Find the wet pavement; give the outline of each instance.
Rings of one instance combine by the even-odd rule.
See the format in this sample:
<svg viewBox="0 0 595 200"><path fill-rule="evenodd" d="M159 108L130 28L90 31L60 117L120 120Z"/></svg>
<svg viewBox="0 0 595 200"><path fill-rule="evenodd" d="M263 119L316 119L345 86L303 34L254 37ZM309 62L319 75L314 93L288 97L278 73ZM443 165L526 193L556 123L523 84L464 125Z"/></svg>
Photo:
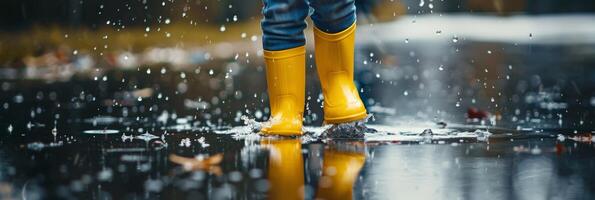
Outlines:
<svg viewBox="0 0 595 200"><path fill-rule="evenodd" d="M262 137L252 130L268 116L265 75L262 58L257 56L237 56L182 68L168 64L158 64L128 69L111 69L90 77L75 76L65 81L50 81L34 79L4 79L0 81L0 197L6 199L266 199L290 198L367 199L595 199L595 148L592 136L595 132L595 45L520 44L470 41L457 38L449 42L398 42L360 45L357 50L357 83L371 116L364 139L334 139L326 137L322 123L322 98L311 55L308 60L306 135L298 138Z"/></svg>

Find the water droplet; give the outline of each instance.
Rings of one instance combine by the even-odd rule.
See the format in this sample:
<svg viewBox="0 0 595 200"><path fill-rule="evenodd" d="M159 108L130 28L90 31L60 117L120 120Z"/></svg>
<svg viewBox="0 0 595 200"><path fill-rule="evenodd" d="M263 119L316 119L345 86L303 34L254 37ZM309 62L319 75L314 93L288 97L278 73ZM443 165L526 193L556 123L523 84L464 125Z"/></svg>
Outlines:
<svg viewBox="0 0 595 200"><path fill-rule="evenodd" d="M452 41L453 43L457 43L459 39L458 36L453 36Z"/></svg>
<svg viewBox="0 0 595 200"><path fill-rule="evenodd" d="M151 74L151 69L150 68L146 70L147 75L148 74Z"/></svg>
<svg viewBox="0 0 595 200"><path fill-rule="evenodd" d="M425 3L425 1L424 0L420 0L419 5L419 7L423 7Z"/></svg>
<svg viewBox="0 0 595 200"><path fill-rule="evenodd" d="M220 32L225 32L226 30L226 29L225 25L221 25L220 30L219 28Z"/></svg>
<svg viewBox="0 0 595 200"><path fill-rule="evenodd" d="M209 71L209 75L213 75L214 73L213 69L210 69Z"/></svg>
<svg viewBox="0 0 595 200"><path fill-rule="evenodd" d="M57 135L57 129L55 126L51 131L52 134L55 138Z"/></svg>
<svg viewBox="0 0 595 200"><path fill-rule="evenodd" d="M406 89L403 93L404 96L408 96L408 91Z"/></svg>
<svg viewBox="0 0 595 200"><path fill-rule="evenodd" d="M165 24L170 24L171 22L171 20L170 19L166 19L165 22Z"/></svg>

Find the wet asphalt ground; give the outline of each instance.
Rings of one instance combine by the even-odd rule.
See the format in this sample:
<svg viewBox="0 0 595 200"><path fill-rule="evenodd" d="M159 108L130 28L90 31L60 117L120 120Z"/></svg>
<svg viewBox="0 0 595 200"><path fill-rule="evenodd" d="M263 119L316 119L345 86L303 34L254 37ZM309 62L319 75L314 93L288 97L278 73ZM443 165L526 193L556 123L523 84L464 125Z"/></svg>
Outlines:
<svg viewBox="0 0 595 200"><path fill-rule="evenodd" d="M253 133L251 120L264 121L268 115L265 77L262 57L217 60L180 70L168 65L143 66L130 70L112 69L95 79L78 75L67 81L50 82L41 80L1 79L0 112L0 197L6 199L262 199L279 197L297 197L309 199L331 197L367 199L592 199L595 195L595 149L592 136L595 130L595 45L527 45L458 41L451 43L403 43L358 46L356 60L356 82L372 116L365 139L333 139L322 136L322 101L312 57L308 58L307 104L305 120L308 134L299 138L260 137Z"/></svg>

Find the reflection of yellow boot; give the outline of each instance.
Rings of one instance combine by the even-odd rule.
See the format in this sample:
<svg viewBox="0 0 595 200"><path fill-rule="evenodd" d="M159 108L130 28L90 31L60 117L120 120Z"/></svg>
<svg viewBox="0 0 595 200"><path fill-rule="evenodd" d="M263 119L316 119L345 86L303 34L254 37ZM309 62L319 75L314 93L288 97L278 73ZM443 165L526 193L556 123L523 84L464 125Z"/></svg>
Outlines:
<svg viewBox="0 0 595 200"><path fill-rule="evenodd" d="M268 199L277 200L277 199L290 200L298 200L304 199L304 182L303 159L301 149L301 141L298 139L292 139L290 140L277 140L261 141L262 144L269 149L269 161L268 178L270 187L268 194L269 195Z"/></svg>
<svg viewBox="0 0 595 200"><path fill-rule="evenodd" d="M318 186L317 199L333 200L352 199L353 188L358 175L365 162L365 155L362 153L342 152L326 150L324 153L323 168L323 175L321 178Z"/></svg>
<svg viewBox="0 0 595 200"><path fill-rule="evenodd" d="M298 135L302 134L302 117L304 108L305 94L305 46L279 51L265 51L264 55L266 62L266 70L268 90L270 102L271 115L269 122L264 124L262 132L266 134L281 135Z"/></svg>
<svg viewBox="0 0 595 200"><path fill-rule="evenodd" d="M350 122L363 119L367 116L365 108L360 98L353 81L354 69L354 45L356 25L354 24L345 30L338 33L329 34L315 28L314 32L315 40L315 52L318 75L321 82L324 98L324 122L332 124Z"/></svg>

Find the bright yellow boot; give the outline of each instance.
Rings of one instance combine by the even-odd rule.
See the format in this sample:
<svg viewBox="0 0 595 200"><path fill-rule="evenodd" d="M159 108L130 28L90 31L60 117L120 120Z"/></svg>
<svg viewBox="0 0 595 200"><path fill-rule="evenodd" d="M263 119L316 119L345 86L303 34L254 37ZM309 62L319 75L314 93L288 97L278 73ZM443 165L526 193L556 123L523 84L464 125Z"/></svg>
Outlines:
<svg viewBox="0 0 595 200"><path fill-rule="evenodd" d="M261 132L265 134L278 135L302 135L302 118L304 110L305 92L305 46L279 51L264 51L264 55L266 63L266 71L268 91L270 103L271 115L270 120L264 124Z"/></svg>
<svg viewBox="0 0 595 200"><path fill-rule="evenodd" d="M317 69L323 92L324 98L324 123L333 124L351 122L364 119L368 115L355 86L353 81L354 69L354 48L356 24L355 23L345 30L338 33L329 34L315 28L314 32L315 40L315 52Z"/></svg>

